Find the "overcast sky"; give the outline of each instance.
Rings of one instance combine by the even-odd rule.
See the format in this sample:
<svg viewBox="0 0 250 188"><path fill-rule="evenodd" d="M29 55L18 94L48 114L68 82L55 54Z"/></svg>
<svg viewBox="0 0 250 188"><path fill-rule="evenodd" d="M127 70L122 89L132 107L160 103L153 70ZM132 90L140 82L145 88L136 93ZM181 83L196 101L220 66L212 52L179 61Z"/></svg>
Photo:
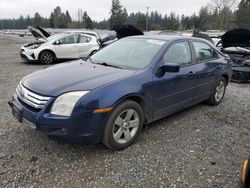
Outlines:
<svg viewBox="0 0 250 188"><path fill-rule="evenodd" d="M5 18L16 18L21 15L26 16L28 15L33 16L35 12L39 12L43 17L49 17L50 13L55 7L59 5L63 11L69 10L70 14L74 19L76 17L77 9L81 8L85 11L87 11L89 15L93 20L97 20L99 21L109 17L109 14L111 6L111 0L0 0L0 19ZM211 0L121 0L122 5L127 8L128 13L137 11L146 12L146 7L149 6L151 11L157 10L163 14L167 13L168 15L171 11L181 14L190 15L195 12L197 12L202 6L206 6Z"/></svg>

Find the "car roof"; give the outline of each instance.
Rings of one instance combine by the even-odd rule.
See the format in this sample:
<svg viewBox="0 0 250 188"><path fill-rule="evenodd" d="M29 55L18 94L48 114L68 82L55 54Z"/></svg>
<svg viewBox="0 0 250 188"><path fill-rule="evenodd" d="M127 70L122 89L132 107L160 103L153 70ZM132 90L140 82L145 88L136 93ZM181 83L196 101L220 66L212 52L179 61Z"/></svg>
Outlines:
<svg viewBox="0 0 250 188"><path fill-rule="evenodd" d="M64 33L74 33L85 34L89 34L89 35L98 37L100 35L96 32L94 31L90 31L82 30L84 31L78 30L73 30L71 31L67 31Z"/></svg>
<svg viewBox="0 0 250 188"><path fill-rule="evenodd" d="M126 37L129 38L134 38L149 39L156 40L171 41L184 39L187 40L194 39L202 42L209 43L210 43L210 42L204 39L199 38L195 37L186 36L174 35L157 35L153 34L155 35L144 35L136 36Z"/></svg>
<svg viewBox="0 0 250 188"><path fill-rule="evenodd" d="M95 38L95 36L90 35L83 33L75 33L77 32L73 33L68 33L64 32L66 33L62 33L51 35L49 38L49 40L57 40L63 37L65 37L73 35L78 34L91 38Z"/></svg>

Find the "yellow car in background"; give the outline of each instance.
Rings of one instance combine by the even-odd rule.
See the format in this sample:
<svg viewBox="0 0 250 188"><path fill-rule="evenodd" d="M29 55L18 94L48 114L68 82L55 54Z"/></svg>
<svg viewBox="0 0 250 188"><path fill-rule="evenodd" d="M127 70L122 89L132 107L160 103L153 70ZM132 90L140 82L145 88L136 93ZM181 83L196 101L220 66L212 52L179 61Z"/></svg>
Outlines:
<svg viewBox="0 0 250 188"><path fill-rule="evenodd" d="M250 157L248 160L244 160L242 164L241 173L240 178L242 185L243 188L250 188Z"/></svg>

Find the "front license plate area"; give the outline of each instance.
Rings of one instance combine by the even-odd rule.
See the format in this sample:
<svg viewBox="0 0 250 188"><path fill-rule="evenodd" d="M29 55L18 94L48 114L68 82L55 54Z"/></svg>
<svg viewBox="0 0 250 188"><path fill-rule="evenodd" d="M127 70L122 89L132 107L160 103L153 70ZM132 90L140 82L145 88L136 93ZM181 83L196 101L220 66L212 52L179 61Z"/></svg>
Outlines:
<svg viewBox="0 0 250 188"><path fill-rule="evenodd" d="M22 123L23 122L22 111L23 110L19 109L14 105L12 107L12 113L15 118L16 118L19 123Z"/></svg>

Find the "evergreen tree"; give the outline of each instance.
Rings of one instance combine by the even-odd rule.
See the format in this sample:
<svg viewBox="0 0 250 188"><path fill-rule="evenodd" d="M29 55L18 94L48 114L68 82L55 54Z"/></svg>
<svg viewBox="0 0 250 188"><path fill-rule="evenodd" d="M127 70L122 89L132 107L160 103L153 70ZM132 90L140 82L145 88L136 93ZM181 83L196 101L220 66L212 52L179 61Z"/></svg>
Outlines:
<svg viewBox="0 0 250 188"><path fill-rule="evenodd" d="M92 20L88 15L86 11L85 10L83 16L84 28L93 29L93 24Z"/></svg>
<svg viewBox="0 0 250 188"><path fill-rule="evenodd" d="M33 26L37 27L35 26L42 26L43 25L42 22L43 21L42 18L38 12L36 12L33 19L33 24L32 22Z"/></svg>
<svg viewBox="0 0 250 188"><path fill-rule="evenodd" d="M232 16L231 18L232 9L237 5L237 1L235 0L210 0L213 2L214 6L217 10L218 21L219 25L219 29L221 30L225 30L228 26L228 22L232 22L231 21Z"/></svg>
<svg viewBox="0 0 250 188"><path fill-rule="evenodd" d="M126 23L127 19L127 13L126 9L122 6L119 0L112 0L112 5L110 13L111 14L110 21L110 29L111 29L116 25L122 25Z"/></svg>
<svg viewBox="0 0 250 188"><path fill-rule="evenodd" d="M67 27L66 18L65 14L63 13L62 12L60 7L58 5L51 14L50 21L50 25L54 27L52 28L65 28Z"/></svg>
<svg viewBox="0 0 250 188"><path fill-rule="evenodd" d="M207 7L202 7L199 12L199 27L198 25L199 30L204 31L206 31L211 28L210 25L210 20L211 16L209 12Z"/></svg>
<svg viewBox="0 0 250 188"><path fill-rule="evenodd" d="M171 12L169 16L168 15L167 24L167 30L175 30L176 22L176 16L174 12Z"/></svg>
<svg viewBox="0 0 250 188"><path fill-rule="evenodd" d="M238 7L239 8L236 14L236 22L239 27L250 29L250 21L249 17L250 11L250 0L241 0L241 1Z"/></svg>
<svg viewBox="0 0 250 188"><path fill-rule="evenodd" d="M201 7L198 15L194 14L191 16L177 15L172 11L167 17L167 13L163 15L156 11L150 12L148 16L148 26L149 30L177 30L181 31L195 28L202 30L214 29L217 30L223 28L223 30L234 28L236 23L239 27L250 28L250 19L247 18L250 11L250 0L242 0L238 6L239 10L234 12L230 8L234 2L233 0L226 0L223 5L224 0L210 0L217 5L211 9L207 7ZM131 24L137 26L142 30L146 30L146 14L139 12L133 12L128 15L127 10L121 5L119 0L112 0L111 17L107 20L105 19L99 22L91 20L87 13L81 14L79 21L73 21L68 11L64 14L59 6L52 11L49 19L42 17L37 11L32 18L28 15L26 18L21 16L17 19L4 19L0 20L0 29L25 29L29 25L56 28L82 28L83 26L86 28L108 29L113 27L113 25ZM231 1L231 4L227 3Z"/></svg>
<svg viewBox="0 0 250 188"><path fill-rule="evenodd" d="M67 27L71 24L72 20L70 15L68 11L69 10L66 10L65 17L65 23Z"/></svg>
<svg viewBox="0 0 250 188"><path fill-rule="evenodd" d="M49 20L49 27L51 28L55 28L54 21L54 13L51 13Z"/></svg>
<svg viewBox="0 0 250 188"><path fill-rule="evenodd" d="M26 24L26 26L31 26L32 25L32 21L29 15L28 15L26 19L25 18ZM25 28L26 28L26 27L25 26Z"/></svg>
<svg viewBox="0 0 250 188"><path fill-rule="evenodd" d="M143 30L147 29L146 28L146 15L139 12L138 14L138 18L136 26L140 29Z"/></svg>

